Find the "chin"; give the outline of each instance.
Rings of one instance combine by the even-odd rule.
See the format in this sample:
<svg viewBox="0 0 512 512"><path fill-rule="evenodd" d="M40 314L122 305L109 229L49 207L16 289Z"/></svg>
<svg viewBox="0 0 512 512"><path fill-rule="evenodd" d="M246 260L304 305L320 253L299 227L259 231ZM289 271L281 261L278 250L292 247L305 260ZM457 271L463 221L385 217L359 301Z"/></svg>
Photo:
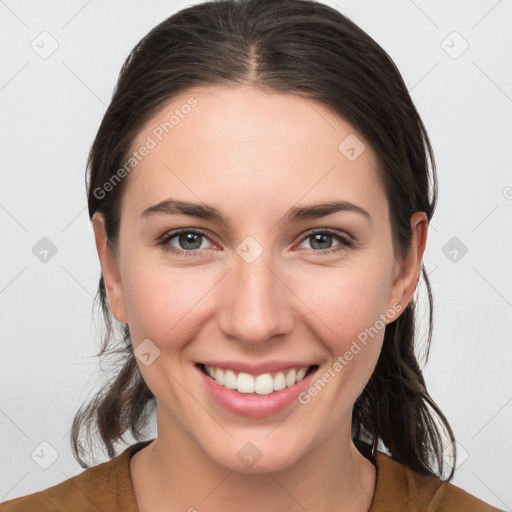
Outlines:
<svg viewBox="0 0 512 512"><path fill-rule="evenodd" d="M215 463L233 472L244 474L256 474L286 470L297 463L304 455L304 441L303 436L294 436L289 434L281 427L274 425L259 435L235 435L227 440L224 435L222 439L216 440L208 439L208 446L203 445L203 449L208 457ZM201 446L201 439L197 443ZM292 427L297 435L296 428Z"/></svg>

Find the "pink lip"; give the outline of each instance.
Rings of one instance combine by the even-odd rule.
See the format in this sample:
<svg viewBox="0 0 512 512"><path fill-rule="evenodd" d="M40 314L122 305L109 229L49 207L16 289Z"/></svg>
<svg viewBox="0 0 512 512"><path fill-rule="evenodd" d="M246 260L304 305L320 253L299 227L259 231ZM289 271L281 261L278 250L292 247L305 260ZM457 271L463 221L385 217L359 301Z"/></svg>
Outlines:
<svg viewBox="0 0 512 512"><path fill-rule="evenodd" d="M310 386L310 382L318 369L308 374L304 379L290 387L285 388L267 395L243 394L220 385L214 380L203 372L197 365L196 369L203 381L209 394L218 405L235 414L252 418L260 418L276 414L298 400L298 395ZM297 366L306 366L304 365L298 364Z"/></svg>
<svg viewBox="0 0 512 512"><path fill-rule="evenodd" d="M266 373L289 370L293 368L307 368L315 363L294 362L286 361L273 361L257 364L245 362L225 361L201 361L201 364L217 368L230 369L238 373L243 372L253 375L258 375Z"/></svg>

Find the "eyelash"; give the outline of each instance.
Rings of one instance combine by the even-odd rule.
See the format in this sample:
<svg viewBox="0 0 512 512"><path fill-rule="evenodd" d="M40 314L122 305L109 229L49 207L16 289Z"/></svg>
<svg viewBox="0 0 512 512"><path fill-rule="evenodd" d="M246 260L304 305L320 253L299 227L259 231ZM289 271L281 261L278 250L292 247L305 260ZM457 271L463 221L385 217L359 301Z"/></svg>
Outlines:
<svg viewBox="0 0 512 512"><path fill-rule="evenodd" d="M331 254L347 248L351 248L356 246L356 243L351 239L337 232L330 229L316 229L306 233L300 241L301 243L316 234L328 234L340 242L334 249L320 250L312 249L308 251L316 255L322 256ZM205 249L196 249L187 251L176 249L169 245L168 242L172 239L184 233L192 233L203 236L208 239L204 231L199 229L185 228L166 233L157 244L162 246L164 251L188 257L192 257L201 255Z"/></svg>

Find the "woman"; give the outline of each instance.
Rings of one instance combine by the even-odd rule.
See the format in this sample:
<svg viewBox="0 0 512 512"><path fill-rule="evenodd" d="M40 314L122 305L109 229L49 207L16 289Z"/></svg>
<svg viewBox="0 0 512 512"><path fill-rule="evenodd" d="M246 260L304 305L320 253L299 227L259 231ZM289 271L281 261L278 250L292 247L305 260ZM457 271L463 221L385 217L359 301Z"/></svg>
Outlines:
<svg viewBox="0 0 512 512"><path fill-rule="evenodd" d="M386 53L352 22L330 7L306 0L230 0L200 4L180 11L153 29L134 49L122 69L116 89L89 156L88 204L102 270L98 292L108 328L102 355L108 352L113 331L110 312L121 326L125 346L118 351L124 359L116 379L76 414L71 438L76 459L86 468L82 455L90 452L80 440L81 431L96 427L111 459L45 491L6 502L0 508L2 512L33 510L211 511L302 510L378 511L387 510L497 510L449 483L455 464L444 481L443 459L455 441L447 420L430 397L414 353L414 293L421 273L431 294L422 258L436 201L435 167L428 136L398 71ZM157 438L140 442L115 455L114 444L129 430L139 440L151 411L156 408Z"/></svg>

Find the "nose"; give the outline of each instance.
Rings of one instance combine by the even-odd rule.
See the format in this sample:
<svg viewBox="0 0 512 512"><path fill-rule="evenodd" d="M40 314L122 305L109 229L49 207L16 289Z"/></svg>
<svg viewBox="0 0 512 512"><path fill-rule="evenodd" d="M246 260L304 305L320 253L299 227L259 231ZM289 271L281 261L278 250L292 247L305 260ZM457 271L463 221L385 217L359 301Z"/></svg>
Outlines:
<svg viewBox="0 0 512 512"><path fill-rule="evenodd" d="M257 346L265 346L292 331L293 323L293 315L291 309L291 301L293 294L287 285L284 273L277 270L265 251L255 261L249 262L240 257L236 256L234 260L234 267L222 282L222 286L219 290L219 308L218 319L220 331L228 338L235 338L246 345Z"/></svg>

